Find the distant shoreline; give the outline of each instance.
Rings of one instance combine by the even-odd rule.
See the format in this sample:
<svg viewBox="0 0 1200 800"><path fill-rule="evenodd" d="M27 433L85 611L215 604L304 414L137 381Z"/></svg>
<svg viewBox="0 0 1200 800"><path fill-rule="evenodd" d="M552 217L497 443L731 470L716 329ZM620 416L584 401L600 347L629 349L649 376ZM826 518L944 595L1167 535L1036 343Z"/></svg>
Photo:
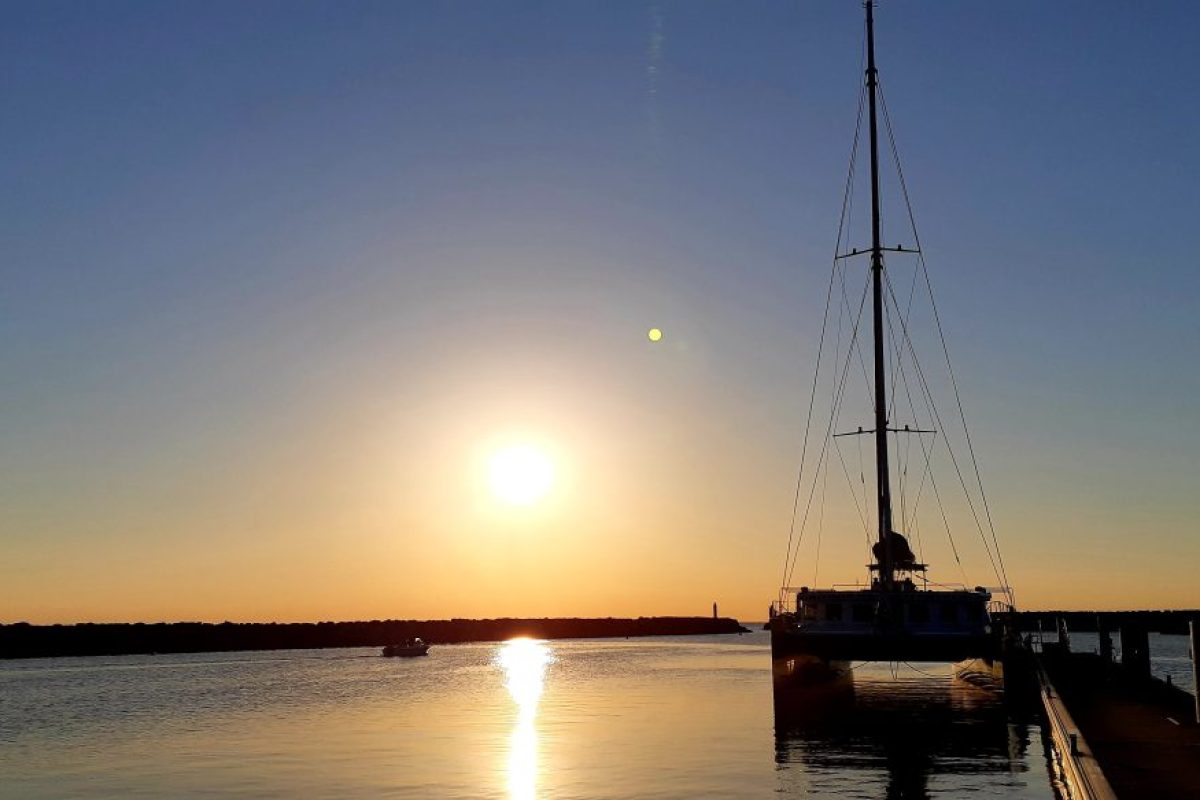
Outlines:
<svg viewBox="0 0 1200 800"><path fill-rule="evenodd" d="M649 636L723 634L750 632L735 619L722 617L641 617L637 618L523 618L424 620L380 620L353 622L284 623L82 623L71 625L34 625L23 623L0 625L0 659L10 659L172 653L188 653L356 647L377 647L416 636L434 644L505 640L522 636L541 639L642 637Z"/></svg>

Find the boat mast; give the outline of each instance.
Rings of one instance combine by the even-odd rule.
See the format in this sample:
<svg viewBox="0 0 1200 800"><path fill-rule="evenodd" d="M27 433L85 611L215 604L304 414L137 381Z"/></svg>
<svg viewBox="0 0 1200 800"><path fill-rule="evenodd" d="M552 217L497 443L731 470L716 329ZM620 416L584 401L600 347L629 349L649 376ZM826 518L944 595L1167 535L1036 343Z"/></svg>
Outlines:
<svg viewBox="0 0 1200 800"><path fill-rule="evenodd" d="M866 0L867 50L866 82L869 100L871 194L872 198L872 230L871 263L873 315L875 429L877 480L877 515L882 556L879 560L879 578L882 588L891 589L894 583L894 567L890 536L892 520L887 432L887 408L885 375L882 280L883 266L881 234L876 97L877 89L877 72L875 64L873 22L873 0Z"/></svg>

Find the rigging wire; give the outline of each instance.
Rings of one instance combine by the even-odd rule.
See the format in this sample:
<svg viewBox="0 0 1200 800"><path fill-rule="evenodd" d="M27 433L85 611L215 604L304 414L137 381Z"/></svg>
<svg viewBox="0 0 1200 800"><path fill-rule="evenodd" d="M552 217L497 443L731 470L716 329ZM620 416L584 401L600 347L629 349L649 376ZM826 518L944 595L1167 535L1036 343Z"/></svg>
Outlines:
<svg viewBox="0 0 1200 800"><path fill-rule="evenodd" d="M818 584L826 501L828 490L829 462L827 458L824 470L816 546L813 561L813 586ZM850 306L846 290L845 265L838 267L836 258L834 267L840 269L839 278L842 302L839 306L838 318L833 353L840 353L843 334L843 326L849 314ZM830 409L837 404L838 381L835 373L830 376ZM840 446L835 438L834 443L843 472L849 481L849 477ZM858 502L852 482L850 484L851 494L860 517L864 519L858 506ZM851 184L848 208L848 214L852 215L854 190Z"/></svg>
<svg viewBox="0 0 1200 800"><path fill-rule="evenodd" d="M872 504L870 502L868 486L865 477L865 461L863 456L862 443L862 437L856 437L859 465L859 478L864 500L864 507L866 514L865 525L866 523L867 544L866 551L869 559L871 550L872 540L871 531L875 526L871 519Z"/></svg>
<svg viewBox="0 0 1200 800"><path fill-rule="evenodd" d="M966 497L967 503L980 534L990 561L998 579L1002 578L1002 571L997 568L996 560L993 556L974 502L971 493L949 440L949 436L943 436L942 441L946 443L946 447L957 475ZM932 394L919 363L915 357L915 350L906 327L901 330L913 357L919 384L932 410L937 427L945 430L936 406L932 399ZM890 282L885 279L885 285L894 303L895 299Z"/></svg>
<svg viewBox="0 0 1200 800"><path fill-rule="evenodd" d="M869 561L872 541L871 528L871 503L868 489L865 479L865 472L861 441L861 437L857 437L858 470L865 514L859 513L863 520L866 537L866 556ZM856 353L867 396L872 396L872 384L867 372L861 338L857 338L848 345L847 357ZM843 313L848 315L852 313L848 294L846 290L845 279L846 267L843 265L841 276L841 291L843 303ZM847 475L848 487L857 507L858 503L858 489L850 478L843 459L843 470ZM870 287L869 272L865 277L864 292ZM835 437L834 443L840 459L842 454L839 443Z"/></svg>
<svg viewBox="0 0 1200 800"><path fill-rule="evenodd" d="M851 490L851 496L855 504L855 508L867 534L868 538L868 548L870 545L869 533L870 535L869 517L865 515L863 508L859 503L855 488L839 444L835 438L834 445L837 453L849 486Z"/></svg>
<svg viewBox="0 0 1200 800"><path fill-rule="evenodd" d="M919 524L919 518L916 516L914 507L914 513L909 532L916 537L918 561L926 564L923 552L923 541L922 530ZM927 576L923 575L923 579L927 585L928 580Z"/></svg>
<svg viewBox="0 0 1200 800"><path fill-rule="evenodd" d="M953 368L927 268L897 147L882 84L877 81L885 125L903 196L925 285L929 296L934 318L956 402L984 511L1000 568L999 576L1005 589L1011 593L1011 589L1000 549L993 519L982 480L979 466L965 417L965 413Z"/></svg>
<svg viewBox="0 0 1200 800"><path fill-rule="evenodd" d="M940 433L935 427L934 434L934 442L927 448L923 439L917 436L925 461L923 473L914 502L912 514L916 518L926 475L929 479L950 546L963 581L967 584L967 578L948 519L931 467L933 451L937 438ZM915 420L920 424L920 420L912 396L907 370L901 367L901 377L906 397ZM932 425L936 417L933 412L932 397L928 395L921 395L927 413ZM921 369L914 349L912 360L917 369ZM894 294L889 293L888 297L894 301ZM995 570L995 562L992 569Z"/></svg>
<svg viewBox="0 0 1200 800"><path fill-rule="evenodd" d="M848 172L834 251L834 259L831 271L821 329L811 392L794 495L788 541L781 586L787 586L793 566L793 541L805 466L816 392L833 288L839 265L836 257L842 246L848 207L852 193L866 94L866 86L860 88L855 128L849 160ZM796 542L795 549L797 558L800 542ZM801 542L803 537L803 528L800 535Z"/></svg>
<svg viewBox="0 0 1200 800"><path fill-rule="evenodd" d="M817 536L814 560L813 573L813 586L818 585L818 579L822 538L825 514L825 503L828 485L828 460L823 473L823 478L817 530Z"/></svg>
<svg viewBox="0 0 1200 800"><path fill-rule="evenodd" d="M945 677L942 675L938 675L934 673L928 673L916 667L910 662L904 660L903 664L913 671L923 676L924 677L938 679Z"/></svg>
<svg viewBox="0 0 1200 800"><path fill-rule="evenodd" d="M864 382L864 386L869 396L872 396L872 379L869 377L861 344L861 340L856 340L850 345L858 357L858 361ZM842 297L846 312L850 312L849 300L845 286L845 266L842 269Z"/></svg>
<svg viewBox="0 0 1200 800"><path fill-rule="evenodd" d="M897 467L898 498L900 506L901 531L908 530L906 499L906 490L908 458L907 448L911 443L906 436L905 449L901 449L899 432L893 432L894 446L892 451L896 453ZM892 410L889 419L895 420L899 403L899 397L895 390L895 384L899 377L902 367L898 358L893 359L892 380L893 384L891 400ZM893 325L887 324L886 329L890 347L887 351L889 356L894 356L897 350ZM885 301L884 309L885 319L890 322L891 308ZM910 409L915 422L915 410L912 410L910 401Z"/></svg>
<svg viewBox="0 0 1200 800"><path fill-rule="evenodd" d="M900 357L903 352L900 348L893 331L889 329L889 340L896 355L897 371L904 389L911 416L917 428L921 428L922 421L912 397L908 382L907 372ZM921 494L926 476L930 470L930 455L925 449L919 434L915 434L922 445L922 453L924 460L921 477L911 508L907 510L907 523L916 533L918 522L918 511ZM903 459L903 474L906 488L912 485L907 476L909 464L911 463L911 445L912 437L906 437ZM908 492L902 489L901 496L902 503L906 502ZM897 390L896 395L898 403L899 394ZM922 546L919 540L918 547Z"/></svg>
<svg viewBox="0 0 1200 800"><path fill-rule="evenodd" d="M926 409L936 429L944 430L932 396L910 338L907 342L913 355L912 362L919 379L920 393ZM968 504L974 517L993 571L999 580L1000 574L997 565L975 512L971 496L962 475L948 437L942 436L960 481ZM929 470L929 479L955 560L965 583L967 580L943 503L932 470ZM905 371L902 382L911 405L911 391ZM894 304L896 300L892 286L885 276L885 284L889 290L888 297ZM922 449L928 464L932 459L932 446L927 453L922 440ZM908 332L904 330L906 338ZM935 432L935 445L937 433Z"/></svg>
<svg viewBox="0 0 1200 800"><path fill-rule="evenodd" d="M832 438L831 434L839 416L841 405L841 401L844 396L846 381L849 372L850 360L848 351L846 360L842 370L835 407L831 410L829 422L823 438L821 451L818 457L816 467L818 471L827 454L829 442ZM816 480L813 479L801 524L799 536L795 551L796 555L785 575L784 586L788 585L798 559L799 549L807 526L807 522L816 488ZM856 339L864 308L869 284L865 284L859 309L851 337L851 344Z"/></svg>

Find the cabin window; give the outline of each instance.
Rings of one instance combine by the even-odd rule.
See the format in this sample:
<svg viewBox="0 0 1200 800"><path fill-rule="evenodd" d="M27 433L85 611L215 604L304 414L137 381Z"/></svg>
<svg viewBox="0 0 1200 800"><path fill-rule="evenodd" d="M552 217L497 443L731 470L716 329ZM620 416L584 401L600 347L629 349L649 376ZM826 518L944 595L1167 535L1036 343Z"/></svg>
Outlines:
<svg viewBox="0 0 1200 800"><path fill-rule="evenodd" d="M843 607L841 603L834 602L826 604L826 612L825 619L831 621L841 621L843 618Z"/></svg>
<svg viewBox="0 0 1200 800"><path fill-rule="evenodd" d="M915 603L909 607L909 619L912 623L921 624L927 623L930 617L928 604L923 603Z"/></svg>
<svg viewBox="0 0 1200 800"><path fill-rule="evenodd" d="M981 607L975 603L967 604L966 612L967 610L967 619L971 622L978 622L982 619Z"/></svg>
<svg viewBox="0 0 1200 800"><path fill-rule="evenodd" d="M818 619L818 608L816 603L805 603L802 607L802 615L804 620L814 620Z"/></svg>
<svg viewBox="0 0 1200 800"><path fill-rule="evenodd" d="M854 622L864 623L873 621L873 615L871 606L867 604L860 603L852 605L852 618Z"/></svg>

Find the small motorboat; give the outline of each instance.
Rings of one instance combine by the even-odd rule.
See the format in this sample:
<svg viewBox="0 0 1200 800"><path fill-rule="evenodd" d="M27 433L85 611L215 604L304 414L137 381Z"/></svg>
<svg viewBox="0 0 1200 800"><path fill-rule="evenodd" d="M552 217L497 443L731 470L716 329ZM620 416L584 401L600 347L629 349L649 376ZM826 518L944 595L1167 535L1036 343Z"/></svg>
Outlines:
<svg viewBox="0 0 1200 800"><path fill-rule="evenodd" d="M414 657L427 655L430 645L424 642L419 638L405 639L399 643L385 646L382 650L382 655L386 657Z"/></svg>

